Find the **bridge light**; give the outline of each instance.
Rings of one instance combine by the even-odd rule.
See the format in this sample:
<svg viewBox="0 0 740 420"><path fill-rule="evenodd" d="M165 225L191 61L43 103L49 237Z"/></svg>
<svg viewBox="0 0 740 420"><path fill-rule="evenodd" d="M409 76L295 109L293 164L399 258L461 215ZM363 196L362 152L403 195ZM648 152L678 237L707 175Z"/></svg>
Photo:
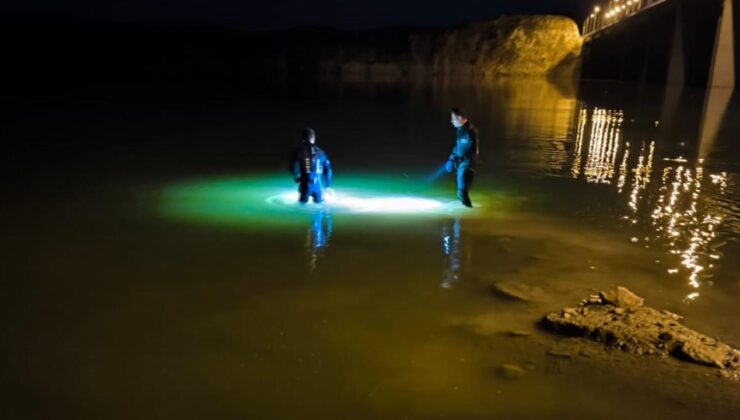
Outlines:
<svg viewBox="0 0 740 420"><path fill-rule="evenodd" d="M594 8L594 12L597 13L601 11L599 10L601 10L599 6L595 6Z"/></svg>

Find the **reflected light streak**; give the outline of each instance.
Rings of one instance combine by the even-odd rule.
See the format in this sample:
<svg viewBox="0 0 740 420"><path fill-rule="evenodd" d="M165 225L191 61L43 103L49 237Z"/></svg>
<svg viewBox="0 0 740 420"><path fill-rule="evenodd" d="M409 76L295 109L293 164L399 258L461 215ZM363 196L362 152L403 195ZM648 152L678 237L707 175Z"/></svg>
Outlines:
<svg viewBox="0 0 740 420"><path fill-rule="evenodd" d="M629 155L629 150L630 144L627 142L625 145L625 152L623 156L622 162L620 166L619 175L617 186L618 192L621 193L625 184L626 180L627 170L627 163Z"/></svg>
<svg viewBox="0 0 740 420"><path fill-rule="evenodd" d="M628 143L621 140L621 126L624 119L623 111L594 108L590 113L588 109L580 111L570 171L570 176L577 178L582 172L587 183L611 184L614 177L619 148L624 142L624 151L620 159L615 185L617 192L621 194L626 185L630 185L630 192L626 198L628 213L620 217L637 228L638 223L647 223L654 237L631 234L630 242L649 248L651 240L660 240L669 255L676 255L676 266L667 268L667 273L673 275L686 272L688 286L693 290L700 289L703 280L712 276L706 272L714 268L714 263L723 257L711 247L717 236L718 229L723 220L721 210L709 206L707 200L715 194L724 195L728 184L728 173L705 174L703 159L698 159L692 164L682 156L661 158L659 174L659 189L648 189L654 175L656 141L643 142L638 151ZM700 295L692 290L689 300L695 299ZM585 132L590 126L590 133ZM591 121L588 125L589 113Z"/></svg>
<svg viewBox="0 0 740 420"><path fill-rule="evenodd" d="M654 142L651 142L647 152L645 149L645 145L643 142L638 160L637 165L633 170L633 187L630 195L629 206L633 212L637 212L638 208L638 203L641 198L640 191L646 190L652 175L653 159L655 147Z"/></svg>
<svg viewBox="0 0 740 420"><path fill-rule="evenodd" d="M621 126L623 122L623 115L621 110L610 110L595 108L592 115L591 134L584 171L587 182L610 184L613 176L620 142L621 130Z"/></svg>
<svg viewBox="0 0 740 420"><path fill-rule="evenodd" d="M574 155L573 162L571 168L571 173L573 178L577 178L580 172L582 148L583 144L584 132L586 124L588 120L588 112L585 107L580 110L579 114L579 118L576 135L576 142L574 150Z"/></svg>
<svg viewBox="0 0 740 420"><path fill-rule="evenodd" d="M461 262L461 222L460 217L456 217L451 225L444 226L442 230L442 249L445 262L445 268L442 279L441 287L445 288L449 288L459 280L462 265Z"/></svg>
<svg viewBox="0 0 740 420"><path fill-rule="evenodd" d="M683 166L671 167L664 168L663 175L661 179L660 197L652 214L653 224L657 233L668 239L669 243L668 253L679 256L680 264L688 273L688 283L691 288L697 289L701 287L700 275L707 267L706 259L713 260L719 259L719 255L709 253L711 243L716 237L717 226L721 223L722 217L711 214L700 215L699 203L703 193L704 170L701 159L694 170ZM700 294L693 292L686 298L694 301ZM678 268L672 268L667 271L671 274L680 272ZM711 177L712 181L721 179L721 175ZM714 267L710 263L709 268Z"/></svg>

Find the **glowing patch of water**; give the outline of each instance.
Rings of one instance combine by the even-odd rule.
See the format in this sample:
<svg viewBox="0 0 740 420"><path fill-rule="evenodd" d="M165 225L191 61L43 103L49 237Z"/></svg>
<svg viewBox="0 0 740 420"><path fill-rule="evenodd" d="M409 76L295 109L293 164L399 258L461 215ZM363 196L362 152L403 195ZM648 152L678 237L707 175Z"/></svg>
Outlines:
<svg viewBox="0 0 740 420"><path fill-rule="evenodd" d="M445 209L452 210L452 205L435 199L399 195L385 196L374 196L365 194L337 192L326 197L322 206L334 210L345 211L353 213L374 213L407 214L426 212L438 212ZM270 204L284 206L302 206L297 202L298 194L292 191L286 191L274 196L268 197L265 201Z"/></svg>

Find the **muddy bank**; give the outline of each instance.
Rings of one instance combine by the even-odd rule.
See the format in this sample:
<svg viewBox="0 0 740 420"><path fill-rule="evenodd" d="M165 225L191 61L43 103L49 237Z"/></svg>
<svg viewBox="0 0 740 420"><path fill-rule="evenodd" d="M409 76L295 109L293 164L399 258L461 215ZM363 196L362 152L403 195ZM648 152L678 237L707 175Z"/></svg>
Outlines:
<svg viewBox="0 0 740 420"><path fill-rule="evenodd" d="M602 343L608 348L613 348L640 355L649 355L674 358L720 369L721 375L735 379L740 379L740 352L716 338L706 336L681 324L682 317L668 311L656 309L642 305L645 300L625 288L619 286L616 290L603 291L596 295L591 295L577 307L570 307L544 317L542 325L552 331L574 337L582 337Z"/></svg>

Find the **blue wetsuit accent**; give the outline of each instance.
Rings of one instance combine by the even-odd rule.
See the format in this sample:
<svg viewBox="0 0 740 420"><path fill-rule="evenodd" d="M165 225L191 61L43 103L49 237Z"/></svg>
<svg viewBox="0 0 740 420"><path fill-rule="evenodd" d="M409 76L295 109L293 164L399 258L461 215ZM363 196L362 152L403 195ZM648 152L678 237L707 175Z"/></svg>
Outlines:
<svg viewBox="0 0 740 420"><path fill-rule="evenodd" d="M314 202L319 203L323 201L323 195L324 189L330 187L332 179L332 171L330 162L325 152L317 146L309 144L305 144L297 149L292 160L290 169L295 181L299 184L300 202L304 203L308 202L309 198L313 197Z"/></svg>
<svg viewBox="0 0 740 420"><path fill-rule="evenodd" d="M476 128L468 121L462 126L456 128L456 142L446 166L448 172L456 171L457 179L457 187L460 192L467 193L472 185L474 170L474 166L479 154L478 133Z"/></svg>

